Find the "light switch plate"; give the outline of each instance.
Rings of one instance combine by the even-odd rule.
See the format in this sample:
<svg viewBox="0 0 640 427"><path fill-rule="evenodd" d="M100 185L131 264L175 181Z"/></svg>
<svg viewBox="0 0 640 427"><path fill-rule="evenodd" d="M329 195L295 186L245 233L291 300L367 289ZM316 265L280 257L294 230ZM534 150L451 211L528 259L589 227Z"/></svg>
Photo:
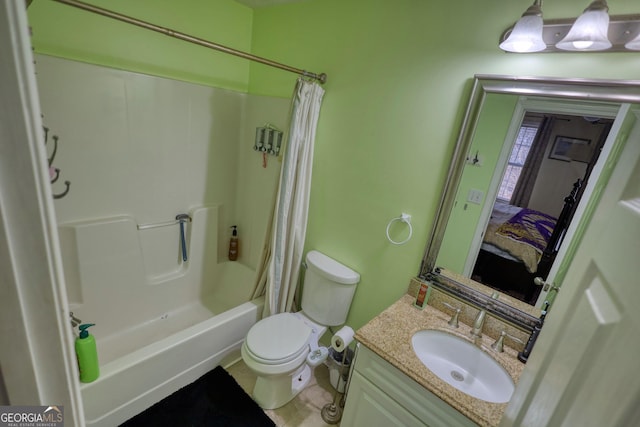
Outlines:
<svg viewBox="0 0 640 427"><path fill-rule="evenodd" d="M482 200L484 195L483 191L476 189L470 189L468 195L467 201L471 203L478 204L478 205L482 203Z"/></svg>

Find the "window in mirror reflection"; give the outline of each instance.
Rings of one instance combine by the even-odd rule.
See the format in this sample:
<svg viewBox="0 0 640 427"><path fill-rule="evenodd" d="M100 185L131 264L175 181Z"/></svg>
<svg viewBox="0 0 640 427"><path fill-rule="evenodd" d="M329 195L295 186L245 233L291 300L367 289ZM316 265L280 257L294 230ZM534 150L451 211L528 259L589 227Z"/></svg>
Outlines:
<svg viewBox="0 0 640 427"><path fill-rule="evenodd" d="M519 181L519 178L530 150L540 127L540 122L529 119L523 123L520 128L510 155L506 170L498 191L497 200L504 202L509 202Z"/></svg>
<svg viewBox="0 0 640 427"><path fill-rule="evenodd" d="M527 113L520 127L505 169L489 221L486 225L471 277L475 280L534 305L541 288L532 284L535 277L546 279L567 229L571 221L585 185L611 127L612 120L599 118L553 114ZM557 136L561 136L590 141L581 147L580 156L558 158L550 154Z"/></svg>

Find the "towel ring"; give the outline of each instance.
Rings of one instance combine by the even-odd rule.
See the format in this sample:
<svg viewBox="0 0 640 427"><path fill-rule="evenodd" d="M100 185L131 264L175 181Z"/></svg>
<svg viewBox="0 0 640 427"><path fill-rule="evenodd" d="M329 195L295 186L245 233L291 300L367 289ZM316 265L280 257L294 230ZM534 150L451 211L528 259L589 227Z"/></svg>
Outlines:
<svg viewBox="0 0 640 427"><path fill-rule="evenodd" d="M410 220L411 220L411 215L405 214L407 213L402 213L401 216L391 219L387 226L386 230L386 234L387 238L392 244L397 245L401 245L407 243L411 239L413 230ZM389 232L391 226L395 221L400 221L406 223L409 228L409 232L408 236L405 240L401 241L395 241L390 237Z"/></svg>

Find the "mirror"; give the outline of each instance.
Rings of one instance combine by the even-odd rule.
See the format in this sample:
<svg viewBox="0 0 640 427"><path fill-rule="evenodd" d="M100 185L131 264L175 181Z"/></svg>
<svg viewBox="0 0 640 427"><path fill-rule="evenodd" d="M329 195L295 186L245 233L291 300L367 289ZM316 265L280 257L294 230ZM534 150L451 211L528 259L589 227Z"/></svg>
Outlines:
<svg viewBox="0 0 640 427"><path fill-rule="evenodd" d="M481 302L496 289L517 299L504 305L504 310L521 313L526 322L539 313L535 306L553 300L581 235L598 200L597 191L608 180L607 171L615 164L618 145L624 143L625 120L630 104L640 104L640 81L617 81L476 75L459 134L420 272L421 278L433 281L450 291ZM501 235L513 241L521 234L519 226L539 214L551 216L533 225L545 235L528 262L524 256L512 256L511 264L519 264L520 274L506 278L499 275L511 268L494 262L505 258L487 251L487 235L493 235L499 229ZM529 191L521 191L528 176L538 177L529 181ZM527 163L537 165L537 172L527 173ZM519 145L528 145L527 152L518 156ZM519 177L508 179L514 168L519 170ZM515 194L529 193L521 200ZM493 223L502 214L503 222ZM532 162L535 151L539 161ZM545 176L542 171L555 173ZM541 277L534 285L534 277Z"/></svg>
<svg viewBox="0 0 640 427"><path fill-rule="evenodd" d="M563 101L548 100L543 102L526 100L491 93L484 105L471 149L456 195L436 264L457 272L529 304L535 304L543 288L533 284L536 278L546 280L565 236L611 127L619 106L589 104L588 111L585 104L576 105ZM467 257L460 257L460 243L469 239ZM496 134L506 134L503 144L495 144ZM556 113L560 110L571 110L573 115Z"/></svg>

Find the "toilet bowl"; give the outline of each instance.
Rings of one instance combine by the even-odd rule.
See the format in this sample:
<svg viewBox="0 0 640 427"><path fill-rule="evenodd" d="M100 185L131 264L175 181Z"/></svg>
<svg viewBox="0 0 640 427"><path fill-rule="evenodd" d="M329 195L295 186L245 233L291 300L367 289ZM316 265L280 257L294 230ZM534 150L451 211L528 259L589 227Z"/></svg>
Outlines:
<svg viewBox="0 0 640 427"><path fill-rule="evenodd" d="M309 383L311 376L311 367L317 366L326 359L328 352L326 348L318 346L318 341L326 331L328 326L338 326L345 322L359 278L359 274L329 257L317 251L310 251L306 257L307 268L302 295L302 311L295 313L281 313L264 318L251 327L241 349L242 358L249 369L256 374L257 380L253 392L253 399L264 409L273 409L283 406L295 397Z"/></svg>
<svg viewBox="0 0 640 427"><path fill-rule="evenodd" d="M318 339L323 335L327 328L312 321L300 313L282 313L268 317L255 324L249 332L241 349L242 358L249 369L257 375L256 383L253 393L254 400L264 409L274 409L285 405L307 386L311 377L311 368L308 363L310 352L318 347Z"/></svg>

